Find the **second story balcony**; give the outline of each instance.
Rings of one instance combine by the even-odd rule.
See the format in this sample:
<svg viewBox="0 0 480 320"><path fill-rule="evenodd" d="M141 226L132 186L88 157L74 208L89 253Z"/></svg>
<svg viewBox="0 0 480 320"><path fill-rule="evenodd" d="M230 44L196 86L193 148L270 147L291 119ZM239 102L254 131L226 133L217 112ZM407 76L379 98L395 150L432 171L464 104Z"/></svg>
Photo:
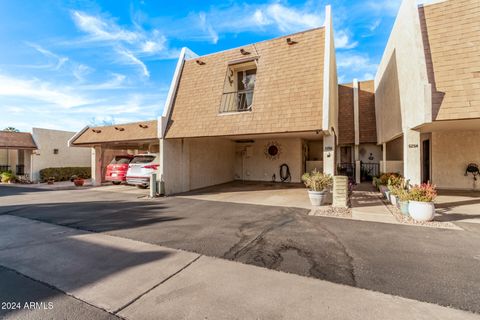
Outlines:
<svg viewBox="0 0 480 320"><path fill-rule="evenodd" d="M254 88L249 90L242 90L230 92L223 93L220 108L220 113L225 113L244 112L252 110L252 104L253 100Z"/></svg>

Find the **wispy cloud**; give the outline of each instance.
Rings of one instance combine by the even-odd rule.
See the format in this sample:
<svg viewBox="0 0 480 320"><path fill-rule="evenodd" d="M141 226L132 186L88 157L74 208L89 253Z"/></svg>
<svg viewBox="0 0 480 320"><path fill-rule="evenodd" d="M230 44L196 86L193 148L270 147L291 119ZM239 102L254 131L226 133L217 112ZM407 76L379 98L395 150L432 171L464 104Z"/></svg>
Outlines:
<svg viewBox="0 0 480 320"><path fill-rule="evenodd" d="M375 74L377 68L377 64L372 62L370 57L365 54L356 54L351 52L347 53L337 53L337 66L339 70L339 74L346 73L346 72L350 73L361 74L364 78L359 80L365 80L373 78L373 74ZM342 82L346 80L348 82L353 79L342 79Z"/></svg>
<svg viewBox="0 0 480 320"><path fill-rule="evenodd" d="M72 18L77 28L85 34L83 38L79 40L84 46L89 43L93 46L103 47L108 46L111 48L113 55L117 56L116 62L139 67L143 76L150 77L150 72L147 66L141 59L169 59L178 57L178 50L167 47L167 38L157 28L149 31L144 30L140 25L136 24L131 28L126 28L119 25L115 20L89 14L79 11L72 11Z"/></svg>
<svg viewBox="0 0 480 320"><path fill-rule="evenodd" d="M150 73L146 65L140 60L130 51L127 49L120 47L116 49L116 51L119 55L120 61L124 61L127 64L137 65L141 70L143 75L149 78L150 74Z"/></svg>
<svg viewBox="0 0 480 320"><path fill-rule="evenodd" d="M351 41L350 37L346 31L344 30L340 30L335 33L335 48L338 49L352 49L358 46L358 42L356 41Z"/></svg>
<svg viewBox="0 0 480 320"><path fill-rule="evenodd" d="M48 103L67 109L87 104L94 102L83 97L69 88L67 87L60 89L46 82L36 79L26 80L0 74L0 96L7 97L13 97L31 100L32 101L40 101Z"/></svg>
<svg viewBox="0 0 480 320"><path fill-rule="evenodd" d="M31 67L44 68L51 68L55 70L59 70L69 59L68 57L58 55L46 49L39 45L34 43L26 42L26 44L34 49L50 60L50 63L43 65L30 65Z"/></svg>

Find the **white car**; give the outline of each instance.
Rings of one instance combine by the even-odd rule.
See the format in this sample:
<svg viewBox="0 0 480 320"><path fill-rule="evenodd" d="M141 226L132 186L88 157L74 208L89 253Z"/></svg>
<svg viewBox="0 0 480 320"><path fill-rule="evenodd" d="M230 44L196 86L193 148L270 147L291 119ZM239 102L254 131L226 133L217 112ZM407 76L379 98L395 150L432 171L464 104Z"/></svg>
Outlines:
<svg viewBox="0 0 480 320"><path fill-rule="evenodd" d="M159 166L159 156L156 154L138 154L140 155L135 155L129 164L126 176L126 183L129 184L134 185L145 188L149 186L151 173L156 172Z"/></svg>

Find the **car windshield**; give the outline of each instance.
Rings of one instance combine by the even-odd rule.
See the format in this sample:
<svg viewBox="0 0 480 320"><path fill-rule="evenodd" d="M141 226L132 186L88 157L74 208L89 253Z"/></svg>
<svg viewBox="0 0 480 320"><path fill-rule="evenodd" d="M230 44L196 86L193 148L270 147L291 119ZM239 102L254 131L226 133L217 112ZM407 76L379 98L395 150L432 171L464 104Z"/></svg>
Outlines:
<svg viewBox="0 0 480 320"><path fill-rule="evenodd" d="M110 163L111 164L129 164L131 159L131 157L123 156L115 156Z"/></svg>
<svg viewBox="0 0 480 320"><path fill-rule="evenodd" d="M152 162L155 158L155 156L146 155L143 155L139 156L135 156L131 162L132 164L139 163L148 163Z"/></svg>

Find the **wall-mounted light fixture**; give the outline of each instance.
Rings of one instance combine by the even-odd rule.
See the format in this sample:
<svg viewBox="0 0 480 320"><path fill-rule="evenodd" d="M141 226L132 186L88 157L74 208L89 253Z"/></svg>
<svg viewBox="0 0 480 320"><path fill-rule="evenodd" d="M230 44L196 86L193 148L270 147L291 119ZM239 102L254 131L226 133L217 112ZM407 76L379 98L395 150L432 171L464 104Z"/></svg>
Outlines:
<svg viewBox="0 0 480 320"><path fill-rule="evenodd" d="M200 60L196 60L196 63L199 65L205 65L206 63Z"/></svg>
<svg viewBox="0 0 480 320"><path fill-rule="evenodd" d="M287 44L290 45L296 44L297 42L293 40L289 37L289 38L286 39Z"/></svg>

